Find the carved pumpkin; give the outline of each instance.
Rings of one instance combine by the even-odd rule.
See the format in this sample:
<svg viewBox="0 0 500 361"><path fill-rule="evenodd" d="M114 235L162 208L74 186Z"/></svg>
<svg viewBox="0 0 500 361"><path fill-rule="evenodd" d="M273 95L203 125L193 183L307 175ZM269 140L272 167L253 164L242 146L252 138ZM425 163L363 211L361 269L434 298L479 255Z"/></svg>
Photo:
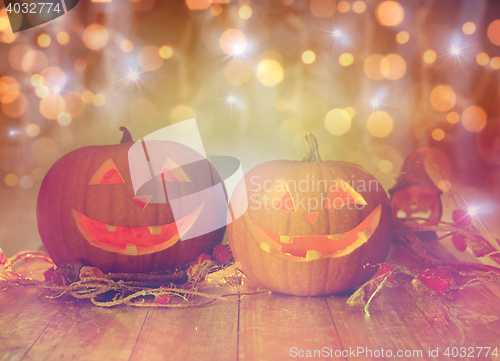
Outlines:
<svg viewBox="0 0 500 361"><path fill-rule="evenodd" d="M123 126L124 135L121 144L80 148L65 155L52 166L43 180L39 194L37 208L38 227L41 239L50 256L57 265L68 263L77 258L85 264L97 267L104 272L143 272L163 270L181 266L193 260L202 253L211 253L215 245L221 243L226 227L186 240L181 240L182 235L201 224L218 223L216 219L227 206L224 199L196 199L197 192L221 181L217 173L203 157L192 149L175 142L147 142L148 150L157 149L160 154L165 154L165 167L134 193L129 166L129 150L134 144L129 132ZM173 198L186 199L182 217L174 217L171 205ZM210 173L201 170L203 159L205 168L210 167ZM168 186L169 192L166 198L166 182L175 183ZM209 212L201 212L209 206L214 208ZM176 164L186 164L181 167Z"/></svg>
<svg viewBox="0 0 500 361"><path fill-rule="evenodd" d="M240 268L252 281L265 288L277 292L302 296L324 295L345 291L360 285L373 276L377 268L364 265L376 265L386 259L392 238L392 218L387 195L378 181L359 165L338 161L320 161L316 139L309 133L306 137L310 148L309 153L301 162L278 160L259 165L245 175L248 209L244 215L228 226L229 243L234 257ZM235 191L230 204L237 208L243 201L242 183Z"/></svg>

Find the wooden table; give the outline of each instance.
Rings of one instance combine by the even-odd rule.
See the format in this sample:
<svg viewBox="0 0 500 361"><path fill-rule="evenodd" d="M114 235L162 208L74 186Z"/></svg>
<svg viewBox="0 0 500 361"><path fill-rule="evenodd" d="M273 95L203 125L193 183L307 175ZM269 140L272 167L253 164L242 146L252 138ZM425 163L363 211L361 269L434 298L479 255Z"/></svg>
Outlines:
<svg viewBox="0 0 500 361"><path fill-rule="evenodd" d="M271 293L247 296L227 302L219 301L203 307L190 309L153 309L126 307L101 308L94 306L87 300L39 299L39 289L16 289L0 292L0 360L182 360L284 360L297 359L330 360L339 359L350 360L389 359L388 351L395 359L399 350L403 360L452 360L456 359L493 360L500 358L490 355L485 358L485 349L477 356L480 347L497 347L500 353L500 302L496 285L478 286L444 296L422 296L417 294L410 283L399 287L385 290L371 309L371 318L366 318L361 308L346 306L347 294L324 297L297 297ZM422 266L393 245L390 257L413 267ZM449 346L450 353L464 347L476 357L448 357L443 354ZM438 350L438 357L429 356L429 350Z"/></svg>

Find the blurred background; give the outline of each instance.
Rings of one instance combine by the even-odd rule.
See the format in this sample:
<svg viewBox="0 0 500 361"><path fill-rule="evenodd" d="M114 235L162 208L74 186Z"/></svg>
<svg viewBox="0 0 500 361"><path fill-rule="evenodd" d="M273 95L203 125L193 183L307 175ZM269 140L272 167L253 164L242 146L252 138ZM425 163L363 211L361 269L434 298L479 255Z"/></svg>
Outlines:
<svg viewBox="0 0 500 361"><path fill-rule="evenodd" d="M343 160L360 164L377 177L387 190L393 186L405 157L414 150L428 148L427 170L442 191L465 189L480 191L483 199L499 199L500 190L500 2L492 0L402 0L398 1L354 0L126 0L98 1L82 0L71 12L49 23L14 34L4 8L0 13L0 246L8 255L41 245L36 226L36 201L42 178L56 160L74 149L89 145L118 143L121 137L120 126L128 126L135 140L170 124L196 117L207 155L229 155L241 159L244 172L261 163L276 159L300 160L308 150L303 135L312 131L318 139L323 160Z"/></svg>

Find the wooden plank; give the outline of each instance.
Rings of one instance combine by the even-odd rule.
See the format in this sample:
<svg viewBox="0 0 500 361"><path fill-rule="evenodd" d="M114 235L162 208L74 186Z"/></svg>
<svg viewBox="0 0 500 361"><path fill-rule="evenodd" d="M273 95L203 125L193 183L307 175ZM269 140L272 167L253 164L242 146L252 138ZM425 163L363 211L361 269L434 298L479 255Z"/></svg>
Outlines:
<svg viewBox="0 0 500 361"><path fill-rule="evenodd" d="M366 317L362 307L351 307L345 304L349 295L333 296L328 297L327 301L338 331L344 350L349 351L348 359L356 360L389 359L396 357L398 352L411 352L405 359L417 359L432 360L433 358L428 356L428 349L443 346L432 327L408 295L403 287L384 289L381 295L370 307L371 317ZM366 350L371 350L371 355Z"/></svg>
<svg viewBox="0 0 500 361"><path fill-rule="evenodd" d="M39 295L41 291L37 289L11 289L4 291L0 291L0 361L14 361L21 360L26 353L36 341L62 307L65 301L61 300L39 300Z"/></svg>
<svg viewBox="0 0 500 361"><path fill-rule="evenodd" d="M334 350L341 349L341 345L324 297L299 297L270 293L244 297L240 302L239 345L239 361L250 360L272 361L306 357L308 349L315 356L314 360L333 359L321 354L323 347ZM316 356L313 350L317 350Z"/></svg>
<svg viewBox="0 0 500 361"><path fill-rule="evenodd" d="M132 355L131 361L146 360L144 361L165 360L236 360L238 325L238 300L234 297L232 301L218 301L202 307L185 309L151 309L147 317ZM222 287L215 293L219 294L232 292L226 287Z"/></svg>
<svg viewBox="0 0 500 361"><path fill-rule="evenodd" d="M27 354L23 360L52 360L56 359L73 360L125 360L129 359L147 313L148 309L119 306L111 308L102 308L94 306L87 300L78 300L76 301L68 301L62 308Z"/></svg>

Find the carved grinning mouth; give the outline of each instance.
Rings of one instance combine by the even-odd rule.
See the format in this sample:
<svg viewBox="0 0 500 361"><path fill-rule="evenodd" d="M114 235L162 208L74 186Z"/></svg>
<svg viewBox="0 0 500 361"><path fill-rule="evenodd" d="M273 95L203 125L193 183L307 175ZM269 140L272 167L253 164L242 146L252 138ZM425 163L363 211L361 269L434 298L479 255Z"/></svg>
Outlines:
<svg viewBox="0 0 500 361"><path fill-rule="evenodd" d="M345 233L329 235L320 235L298 236L280 235L264 229L251 220L247 212L244 216L245 222L250 233L261 249L269 253L284 256L292 257L297 260L303 260L308 261L328 257L339 257L349 253L363 244L367 242L377 227L380 220L382 207L379 205L357 226L351 230Z"/></svg>
<svg viewBox="0 0 500 361"><path fill-rule="evenodd" d="M196 221L204 205L203 203L192 212L175 222L163 225L136 227L126 227L108 224L92 219L73 209L73 215L79 230L85 239L92 245L108 251L130 255L144 255L160 251L168 248L174 245L192 226Z"/></svg>

